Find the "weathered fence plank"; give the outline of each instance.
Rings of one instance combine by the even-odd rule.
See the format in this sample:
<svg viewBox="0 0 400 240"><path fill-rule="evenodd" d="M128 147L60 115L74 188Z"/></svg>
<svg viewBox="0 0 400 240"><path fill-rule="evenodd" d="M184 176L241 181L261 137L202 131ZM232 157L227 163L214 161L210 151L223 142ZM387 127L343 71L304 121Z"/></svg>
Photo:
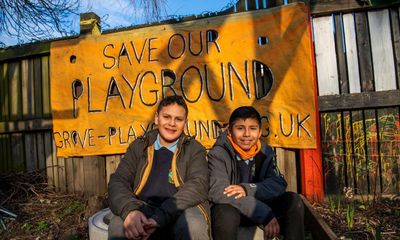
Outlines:
<svg viewBox="0 0 400 240"><path fill-rule="evenodd" d="M44 135L44 149L46 172L48 182L49 186L55 187L55 176L54 171L55 165L54 167L53 161L52 136L51 132L45 132Z"/></svg>
<svg viewBox="0 0 400 240"><path fill-rule="evenodd" d="M338 74L340 86L340 90L339 88L341 94L345 93L349 93L349 84L347 74L347 68L345 52L344 35L343 23L343 19L342 14L337 14L334 19L335 25L335 35L336 51L338 66Z"/></svg>
<svg viewBox="0 0 400 240"><path fill-rule="evenodd" d="M4 115L3 111L4 111L5 100L6 94L4 93L6 93L4 85L5 85L4 80L4 75L3 71L4 65L3 63L0 63L0 122L3 121Z"/></svg>
<svg viewBox="0 0 400 240"><path fill-rule="evenodd" d="M383 10L375 11L368 12L368 20L370 31L371 46L373 63L374 75L375 90L380 91L396 89L396 81L394 63L392 42L390 26L389 13L387 9Z"/></svg>
<svg viewBox="0 0 400 240"><path fill-rule="evenodd" d="M9 84L9 93L8 93L10 97L10 120L17 120L21 119L21 112L22 114L21 107L22 103L21 102L21 91L20 70L20 66L19 62L13 62L9 64L8 74Z"/></svg>
<svg viewBox="0 0 400 240"><path fill-rule="evenodd" d="M105 157L101 156L97 156L95 157L95 164L93 169L94 173L94 174L93 178L96 183L97 181L97 185L93 194L101 195L105 193L107 191L106 174L106 164Z"/></svg>
<svg viewBox="0 0 400 240"><path fill-rule="evenodd" d="M67 186L66 169L65 160L67 159L59 157L61 158L56 158L52 160L58 162L57 171L58 180L57 181L59 189L62 192L67 192Z"/></svg>
<svg viewBox="0 0 400 240"><path fill-rule="evenodd" d="M84 164L83 162L84 158L80 158L74 157L72 161L73 162L73 166L74 186L74 192L77 193L83 193L85 189L85 181L84 175L85 177L84 170Z"/></svg>
<svg viewBox="0 0 400 240"><path fill-rule="evenodd" d="M11 136L10 134L5 134L5 138L6 154L7 158L6 162L7 170L8 171L12 170L12 159Z"/></svg>
<svg viewBox="0 0 400 240"><path fill-rule="evenodd" d="M98 174L97 178L98 186L97 190L95 194L100 195L102 195L106 193L107 192L106 173L105 159L103 156L99 156L98 159Z"/></svg>
<svg viewBox="0 0 400 240"><path fill-rule="evenodd" d="M6 135L4 134L0 134L0 173L2 173L6 171L7 169L7 155L6 148Z"/></svg>
<svg viewBox="0 0 400 240"><path fill-rule="evenodd" d="M320 96L324 95L339 94L339 89L338 76L336 56L335 47L335 41L333 33L333 18L329 16L327 17L313 18L314 41L315 47L315 52L317 67L317 73L319 94Z"/></svg>
<svg viewBox="0 0 400 240"><path fill-rule="evenodd" d="M83 160L85 171L85 176L84 174L85 182L85 193L89 195L94 195L97 191L98 188L97 185L102 183L98 182L97 183L98 175L98 157L96 156L91 156L89 157L84 157Z"/></svg>
<svg viewBox="0 0 400 240"><path fill-rule="evenodd" d="M369 108L389 107L396 106L400 106L400 90L390 90L388 91L372 92L368 92L348 94L337 95L323 96L318 96L319 107L319 111L324 111L347 110L353 110Z"/></svg>
<svg viewBox="0 0 400 240"><path fill-rule="evenodd" d="M296 159L296 155L294 150L285 149L281 148L276 148L275 150L277 157L277 164L279 169L284 176L288 184L287 189L289 191L297 192L297 176Z"/></svg>
<svg viewBox="0 0 400 240"><path fill-rule="evenodd" d="M34 43L27 45L23 45L18 47L14 47L7 49L1 49L0 52L0 61L8 60L12 59L21 58L27 58L36 55L42 55L49 54L51 41L48 41L44 42Z"/></svg>
<svg viewBox="0 0 400 240"><path fill-rule="evenodd" d="M38 167L41 171L42 170L46 167L46 159L44 139L44 133L42 132L38 132L36 136L37 138L37 145L38 163Z"/></svg>
<svg viewBox="0 0 400 240"><path fill-rule="evenodd" d="M37 148L36 134L34 133L26 133L22 136L24 136L25 156L25 164L28 172L29 171L33 171L37 169L38 169Z"/></svg>
<svg viewBox="0 0 400 240"><path fill-rule="evenodd" d="M5 133L24 132L28 132L33 130L37 131L44 130L52 130L52 120L50 119L34 119L30 120L18 121L0 122L0 132Z"/></svg>
<svg viewBox="0 0 400 240"><path fill-rule="evenodd" d="M397 87L400 88L400 13L400 7L395 7L397 8L391 8L390 11L391 22L391 26L393 37L393 45L395 53L395 63L397 79Z"/></svg>
<svg viewBox="0 0 400 240"><path fill-rule="evenodd" d="M113 174L117 168L121 160L122 157L123 159L123 155L109 155L111 156L107 156L105 160L106 176L106 186L108 185L110 178L111 174Z"/></svg>
<svg viewBox="0 0 400 240"><path fill-rule="evenodd" d="M12 170L16 172L20 171L24 171L26 168L25 164L24 147L24 137L22 133L13 133L15 134L11 134L11 139L12 153L11 151Z"/></svg>
<svg viewBox="0 0 400 240"><path fill-rule="evenodd" d="M366 166L366 152L364 140L365 140L364 134L365 134L364 130L364 126L363 115L362 111L352 111L352 128L353 132L352 136L354 149L354 172L356 181L355 182L355 192L359 194L368 194L368 178Z"/></svg>
<svg viewBox="0 0 400 240"><path fill-rule="evenodd" d="M341 120L342 114L339 112L330 112L326 113L321 113L321 137L323 153L322 160L323 158L324 172L325 186L325 190L326 194L339 194L345 185L344 162L344 157L345 157L343 145L344 141Z"/></svg>
<svg viewBox="0 0 400 240"><path fill-rule="evenodd" d="M374 84L372 68L372 57L370 49L371 45L369 35L369 31L367 13L365 12L355 13L355 20L357 36L356 40L357 40L359 66L361 85L361 92L367 92L374 91Z"/></svg>
<svg viewBox="0 0 400 240"><path fill-rule="evenodd" d="M377 132L378 134L378 126L376 120L375 110L365 110L364 112L365 118L365 122L368 154L367 155L368 166L369 184L369 193L374 194L380 192L380 169L379 164L378 137Z"/></svg>
<svg viewBox="0 0 400 240"><path fill-rule="evenodd" d="M35 96L34 94L35 102L35 117L40 118L41 118L43 114L43 110L42 108L43 104L42 87L42 81L41 76L42 78L41 58L39 57L37 57L33 59L34 67L34 82Z"/></svg>
<svg viewBox="0 0 400 240"><path fill-rule="evenodd" d="M356 39L356 33L354 15L352 13L343 15L343 21L345 37L346 54L348 74L349 88L350 93L357 93L361 92L358 59L358 53Z"/></svg>
<svg viewBox="0 0 400 240"><path fill-rule="evenodd" d="M84 162L85 174L85 194L92 195L100 195L105 193L106 191L106 162L104 157L100 156L90 156L88 157L84 157L83 162Z"/></svg>
<svg viewBox="0 0 400 240"><path fill-rule="evenodd" d="M2 70L0 78L0 89L1 109L0 107L1 115L1 121L5 121L9 120L9 104L10 100L8 75L8 64L6 63L2 63L1 66L2 66L1 70Z"/></svg>
<svg viewBox="0 0 400 240"><path fill-rule="evenodd" d="M61 177L63 177L64 181L64 189L66 192L66 185L65 164L61 165L63 166L63 169L61 169L59 161L56 155L56 150L55 143L53 139L53 135L51 131L51 134L46 137L48 137L47 141L49 142L50 140L51 144L52 154L52 160L51 158L52 164L52 170L53 174L54 184L56 190L60 190L61 187L59 182ZM64 163L64 159L62 159L62 163Z"/></svg>
<svg viewBox="0 0 400 240"><path fill-rule="evenodd" d="M34 115L34 105L35 101L34 97L33 78L33 74L31 62L29 59L25 59L21 60L21 69L22 91L22 110L23 118L26 119L31 119Z"/></svg>
<svg viewBox="0 0 400 240"><path fill-rule="evenodd" d="M74 183L74 177L73 158L64 158L65 162L65 167L66 185L66 189L68 193L73 193L75 192Z"/></svg>
<svg viewBox="0 0 400 240"><path fill-rule="evenodd" d="M364 9L368 10L368 5L356 0L334 0L336 1L328 0L310 0L311 10L313 15L324 15L329 14L333 12L348 12L356 10Z"/></svg>
<svg viewBox="0 0 400 240"><path fill-rule="evenodd" d="M42 97L43 105L42 103L43 111L43 117L46 118L51 117L50 98L50 90L49 65L49 56L42 56L41 59L41 65L42 89Z"/></svg>
<svg viewBox="0 0 400 240"><path fill-rule="evenodd" d="M111 174L115 171L116 167L116 155L112 155L110 156L106 156L106 182L108 185L110 178Z"/></svg>
<svg viewBox="0 0 400 240"><path fill-rule="evenodd" d="M347 112L343 112L344 127L345 153L346 151L345 160L345 164L346 182L346 186L353 188L354 188L355 178L353 168L354 170L354 161L353 157L354 153L353 149L352 138L351 139L352 134L351 113L346 111Z"/></svg>
<svg viewBox="0 0 400 240"><path fill-rule="evenodd" d="M379 131L380 147L379 147L381 158L381 165L383 192L389 194L394 194L399 192L399 187L400 181L398 160L400 157L400 139L399 141L400 133L400 125L399 113L398 108L388 108L384 109L378 109L378 114L379 124L378 122Z"/></svg>

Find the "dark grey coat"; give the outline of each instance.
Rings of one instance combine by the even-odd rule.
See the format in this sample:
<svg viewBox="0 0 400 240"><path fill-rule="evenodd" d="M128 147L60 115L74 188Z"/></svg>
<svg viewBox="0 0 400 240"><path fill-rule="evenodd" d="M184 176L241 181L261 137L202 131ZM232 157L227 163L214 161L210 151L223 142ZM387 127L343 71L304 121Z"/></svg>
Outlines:
<svg viewBox="0 0 400 240"><path fill-rule="evenodd" d="M208 163L210 174L210 183L209 198L212 203L219 204L229 204L238 209L241 213L249 218L257 224L264 225L268 223L274 216L272 211L267 202L284 193L286 189L287 184L283 177L280 173L275 164L273 158L275 155L271 147L263 143L261 151L255 156L256 172L255 176L256 178L255 183L242 183L238 182L238 176L239 172L237 166L237 161L233 148L229 142L225 131L218 138L212 149L208 152ZM240 185L245 189L247 196L237 199L234 196L228 197L223 193L225 188L230 185Z"/></svg>
<svg viewBox="0 0 400 240"><path fill-rule="evenodd" d="M129 147L124 157L115 172L111 176L108 188L110 209L115 215L119 216L124 220L130 211L139 210L144 213L147 217L152 217L162 227L174 220L186 209L190 207L198 206L208 221L208 192L209 178L206 159L206 151L204 147L194 139L183 135L179 138L176 162L176 173L179 180L179 185L177 193L172 197L165 201L160 207L155 209L150 207L144 202L138 199L135 192L140 182L146 181L144 174L148 161L148 153L147 148L155 143L158 132L157 130L153 130L146 135L135 140Z"/></svg>

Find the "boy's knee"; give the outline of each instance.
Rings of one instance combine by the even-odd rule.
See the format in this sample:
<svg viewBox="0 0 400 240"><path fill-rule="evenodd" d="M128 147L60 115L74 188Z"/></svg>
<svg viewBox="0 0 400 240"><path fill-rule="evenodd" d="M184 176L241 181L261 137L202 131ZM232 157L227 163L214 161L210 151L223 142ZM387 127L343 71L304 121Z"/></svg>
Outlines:
<svg viewBox="0 0 400 240"><path fill-rule="evenodd" d="M205 219L202 219L200 215L199 217L201 218L191 219L188 222L188 227L190 235L191 236L200 236L204 235L207 236L208 230L208 225Z"/></svg>
<svg viewBox="0 0 400 240"><path fill-rule="evenodd" d="M285 193L288 203L288 210L293 212L298 213L302 215L304 214L304 205L302 200L299 194L292 192L287 192Z"/></svg>
<svg viewBox="0 0 400 240"><path fill-rule="evenodd" d="M213 220L215 217L219 221L225 222L226 220L230 222L235 221L236 219L240 221L240 214L238 210L231 205L229 204L215 204L211 209Z"/></svg>
<svg viewBox="0 0 400 240"><path fill-rule="evenodd" d="M216 204L211 208L212 220L212 228L213 235L215 239L235 239L240 223L240 218L241 220L240 214L238 210L232 206L228 204Z"/></svg>
<svg viewBox="0 0 400 240"><path fill-rule="evenodd" d="M179 217L175 224L174 234L176 239L209 239L209 227L207 222L205 218L199 210L195 208L185 210L183 214Z"/></svg>
<svg viewBox="0 0 400 240"><path fill-rule="evenodd" d="M304 208L302 199L301 198L299 194L293 192L288 192L290 195L291 193L292 203L296 208Z"/></svg>
<svg viewBox="0 0 400 240"><path fill-rule="evenodd" d="M108 228L108 239L113 240L127 239L125 237L123 224L124 222L122 218L118 216L114 215L112 215L110 219L109 225Z"/></svg>

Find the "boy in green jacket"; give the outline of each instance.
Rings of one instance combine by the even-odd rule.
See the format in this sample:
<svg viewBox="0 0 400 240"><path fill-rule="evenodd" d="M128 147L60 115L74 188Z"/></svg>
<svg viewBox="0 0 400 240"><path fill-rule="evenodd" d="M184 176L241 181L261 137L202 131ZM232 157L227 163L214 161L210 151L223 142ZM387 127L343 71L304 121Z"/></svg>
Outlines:
<svg viewBox="0 0 400 240"><path fill-rule="evenodd" d="M206 159L206 152L203 146L192 138L186 136L183 132L187 119L188 111L186 104L181 96L171 96L165 98L160 102L155 117L155 122L157 129L153 130L131 143L124 157L115 172L111 177L108 188L110 208L114 216L109 225L109 239L210 239L210 224L207 201L209 178Z"/></svg>
<svg viewBox="0 0 400 240"><path fill-rule="evenodd" d="M238 107L230 116L228 131L220 135L215 144L208 154L208 161L210 173L210 187L209 196L212 203L212 228L214 240L227 239L236 239L239 226L259 225L264 231L264 235L271 238L283 234L286 240L294 239L299 240L304 239L304 209L302 201L298 194L285 191L287 184L283 177L279 172L274 162L274 154L272 148L260 141L261 131L261 116L254 107Z"/></svg>

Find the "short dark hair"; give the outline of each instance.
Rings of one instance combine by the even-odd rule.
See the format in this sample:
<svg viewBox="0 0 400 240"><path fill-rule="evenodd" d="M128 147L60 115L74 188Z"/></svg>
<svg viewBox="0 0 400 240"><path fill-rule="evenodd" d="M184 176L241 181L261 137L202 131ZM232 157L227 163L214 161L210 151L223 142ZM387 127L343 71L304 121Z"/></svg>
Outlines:
<svg viewBox="0 0 400 240"><path fill-rule="evenodd" d="M159 114L163 107L165 107L174 104L176 104L184 108L185 112L185 116L187 117L188 113L188 108L185 101L183 97L179 95L171 95L173 96L168 96L161 100L161 101L158 106L157 110L157 114L158 112Z"/></svg>
<svg viewBox="0 0 400 240"><path fill-rule="evenodd" d="M232 113L229 120L229 129L232 130L233 124L239 119L253 119L257 120L258 123L261 128L261 117L259 113L254 107L250 106L241 106L243 107L236 108Z"/></svg>

